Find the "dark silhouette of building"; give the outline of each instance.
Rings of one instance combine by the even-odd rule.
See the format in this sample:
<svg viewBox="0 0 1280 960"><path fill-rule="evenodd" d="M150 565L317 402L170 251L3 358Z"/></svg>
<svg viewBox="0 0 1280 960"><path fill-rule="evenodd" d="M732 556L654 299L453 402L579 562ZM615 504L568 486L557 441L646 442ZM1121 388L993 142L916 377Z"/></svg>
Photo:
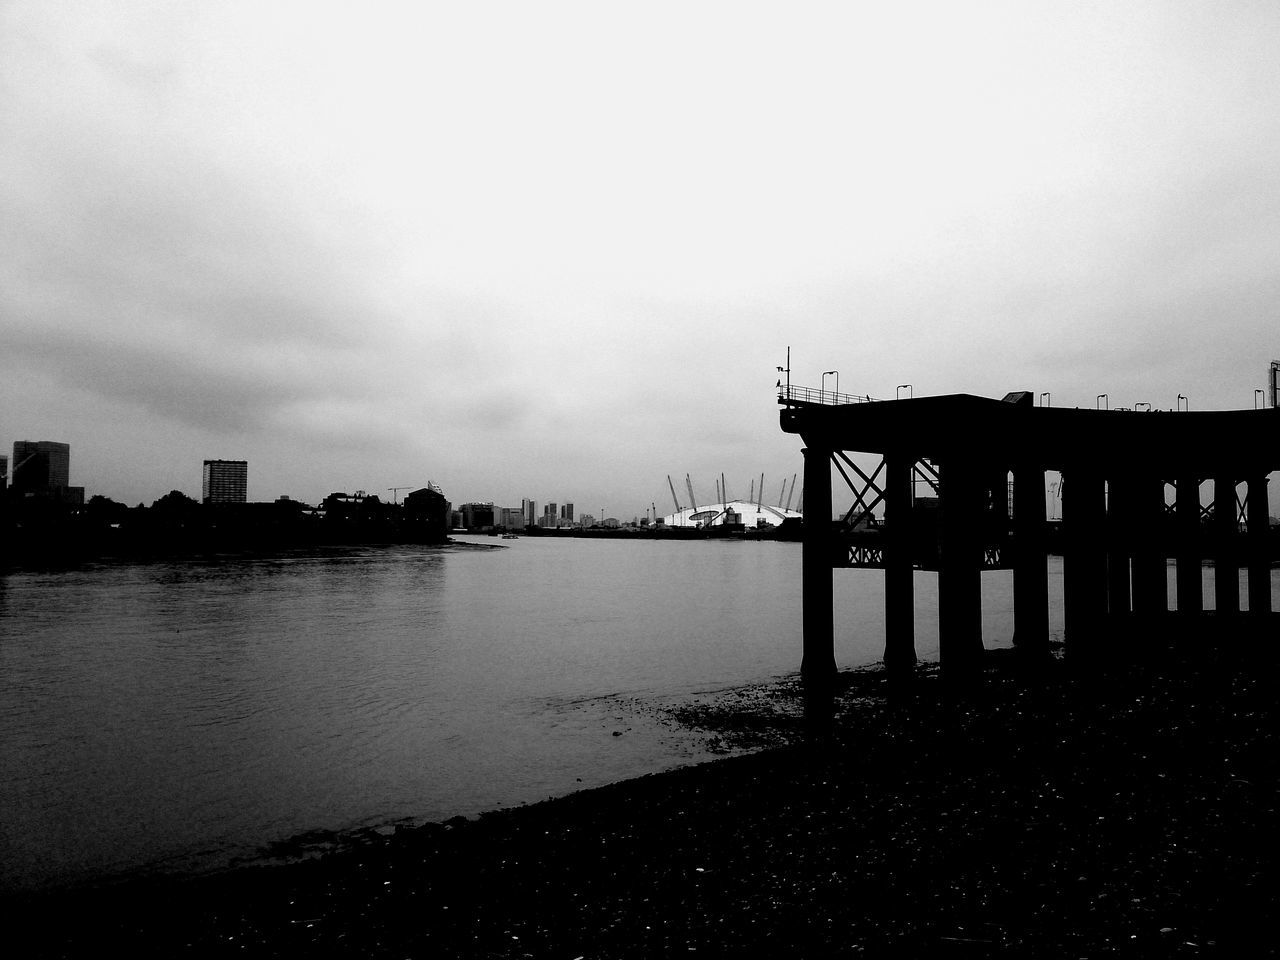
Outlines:
<svg viewBox="0 0 1280 960"><path fill-rule="evenodd" d="M56 500L78 506L82 504L84 491L82 487L71 487L69 483L69 444L49 441L15 441L13 448L12 471L9 481L16 497Z"/></svg>
<svg viewBox="0 0 1280 960"><path fill-rule="evenodd" d="M247 499L247 461L239 460L204 460L203 465L202 498L203 503L245 503Z"/></svg>
<svg viewBox="0 0 1280 960"><path fill-rule="evenodd" d="M463 517L463 527L469 530L477 531L491 529L495 526L495 512L493 502L467 503L462 505L461 509Z"/></svg>

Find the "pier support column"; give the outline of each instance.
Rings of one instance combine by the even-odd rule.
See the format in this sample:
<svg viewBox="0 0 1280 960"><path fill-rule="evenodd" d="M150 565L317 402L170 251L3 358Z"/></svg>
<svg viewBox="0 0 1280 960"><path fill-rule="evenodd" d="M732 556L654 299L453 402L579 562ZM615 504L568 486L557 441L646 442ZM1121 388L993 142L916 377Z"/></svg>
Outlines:
<svg viewBox="0 0 1280 960"><path fill-rule="evenodd" d="M1248 478L1248 502L1247 529L1248 551L1248 591L1250 616L1260 618L1269 615L1272 610L1268 546L1269 510L1267 485L1269 480L1265 474L1254 474Z"/></svg>
<svg viewBox="0 0 1280 960"><path fill-rule="evenodd" d="M815 689L828 688L833 682L837 672L834 658L833 611L831 450L807 446L804 450L804 503L802 527L802 609L803 651L801 673L804 685Z"/></svg>
<svg viewBox="0 0 1280 960"><path fill-rule="evenodd" d="M984 491L978 478L956 460L941 464L940 503L939 630L940 646L940 663L945 673L963 674L974 670L980 663L983 650L981 620L982 513Z"/></svg>
<svg viewBox="0 0 1280 960"><path fill-rule="evenodd" d="M1239 586L1237 545L1236 480L1226 475L1217 475L1214 480L1214 505L1212 523L1214 533L1215 595L1215 609L1217 617L1228 617L1239 613Z"/></svg>
<svg viewBox="0 0 1280 960"><path fill-rule="evenodd" d="M1133 497L1126 480L1113 477L1107 484L1107 511L1106 520L1107 542L1107 609L1111 626L1116 629L1132 609L1131 559L1133 548L1133 526L1130 511Z"/></svg>
<svg viewBox="0 0 1280 960"><path fill-rule="evenodd" d="M914 638L913 534L911 474L915 458L891 456L886 458L885 533L884 554L885 576L885 617L886 639L884 658L886 669L892 673L910 672L917 662Z"/></svg>
<svg viewBox="0 0 1280 960"><path fill-rule="evenodd" d="M1014 467L1013 527L1014 531L1014 645L1020 652L1035 657L1047 656L1049 631L1048 608L1048 568L1045 538L1046 515L1045 502L1045 471L1041 465L1021 464Z"/></svg>
<svg viewBox="0 0 1280 960"><path fill-rule="evenodd" d="M1106 611L1107 591L1105 529L1105 486L1101 475L1081 466L1064 470L1062 505L1064 533L1064 601L1066 650L1069 656L1091 659L1100 654L1102 622Z"/></svg>
<svg viewBox="0 0 1280 960"><path fill-rule="evenodd" d="M1133 559L1133 610L1138 617L1147 620L1161 616L1168 611L1168 578L1164 537L1165 515L1164 482L1151 476L1140 476L1134 483L1133 515L1135 539Z"/></svg>
<svg viewBox="0 0 1280 960"><path fill-rule="evenodd" d="M1201 555L1199 478L1185 473L1177 479L1175 521L1176 535L1177 593L1177 610L1185 625L1188 619L1198 617L1203 608Z"/></svg>

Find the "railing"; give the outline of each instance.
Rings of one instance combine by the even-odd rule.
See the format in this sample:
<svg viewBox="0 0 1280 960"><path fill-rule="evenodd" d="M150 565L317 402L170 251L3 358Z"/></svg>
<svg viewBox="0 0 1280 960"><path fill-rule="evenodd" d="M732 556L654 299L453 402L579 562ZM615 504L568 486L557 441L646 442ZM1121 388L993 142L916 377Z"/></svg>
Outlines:
<svg viewBox="0 0 1280 960"><path fill-rule="evenodd" d="M796 385L786 385L777 388L778 402L783 404L794 403L803 403L829 405L842 405L871 402L879 402L877 398L867 396L844 394L815 388Z"/></svg>

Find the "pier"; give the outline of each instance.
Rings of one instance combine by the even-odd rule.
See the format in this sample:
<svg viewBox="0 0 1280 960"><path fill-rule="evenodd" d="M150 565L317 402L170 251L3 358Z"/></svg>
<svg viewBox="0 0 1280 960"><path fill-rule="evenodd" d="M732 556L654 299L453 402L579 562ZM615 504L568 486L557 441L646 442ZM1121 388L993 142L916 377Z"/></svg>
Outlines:
<svg viewBox="0 0 1280 960"><path fill-rule="evenodd" d="M1047 558L1051 548L1062 552L1066 656L1102 658L1152 628L1184 629L1206 620L1202 566L1209 561L1216 567L1213 618L1220 623L1229 618L1247 632L1273 623L1269 568L1278 551L1269 530L1268 474L1280 468L1280 407L1220 412L1101 410L1037 406L1031 392L1013 392L1000 399L963 394L881 401L787 384L778 386L781 429L801 437L804 458L803 581L803 678L819 688L835 676L833 632L834 568L883 568L885 579L885 665L893 673L915 665L913 570L937 570L940 661L945 675L962 674L977 667L983 651L980 578L984 570L1010 569L1014 578L1014 647L1029 659L1049 653ZM1061 474L1062 522L1052 525L1046 518L1046 471ZM854 504L843 519L833 520L832 465L854 493ZM878 468L865 472L848 453L878 455ZM1176 561L1176 603L1169 605L1168 560ZM1243 614L1239 570L1248 570Z"/></svg>

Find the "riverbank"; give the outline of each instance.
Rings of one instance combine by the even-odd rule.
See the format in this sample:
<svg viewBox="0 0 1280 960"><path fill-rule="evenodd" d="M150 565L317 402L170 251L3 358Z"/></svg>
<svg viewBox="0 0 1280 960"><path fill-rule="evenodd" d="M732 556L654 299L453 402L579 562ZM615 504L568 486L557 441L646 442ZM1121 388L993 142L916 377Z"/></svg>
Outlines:
<svg viewBox="0 0 1280 960"><path fill-rule="evenodd" d="M31 955L88 956L118 951L131 956L573 957L736 956L1260 956L1276 952L1279 749L1274 667L1218 649L1085 678L1058 660L1039 676L1022 676L1011 655L991 656L980 685L960 692L923 668L911 690L892 695L880 671L845 673L832 728L806 736L785 690L775 710L735 708L732 702L700 708L683 719L731 737L757 735L767 726L791 745L613 785L532 806L398 832L321 859L176 882L126 884L110 889L18 898L5 905L11 936L25 938Z"/></svg>

